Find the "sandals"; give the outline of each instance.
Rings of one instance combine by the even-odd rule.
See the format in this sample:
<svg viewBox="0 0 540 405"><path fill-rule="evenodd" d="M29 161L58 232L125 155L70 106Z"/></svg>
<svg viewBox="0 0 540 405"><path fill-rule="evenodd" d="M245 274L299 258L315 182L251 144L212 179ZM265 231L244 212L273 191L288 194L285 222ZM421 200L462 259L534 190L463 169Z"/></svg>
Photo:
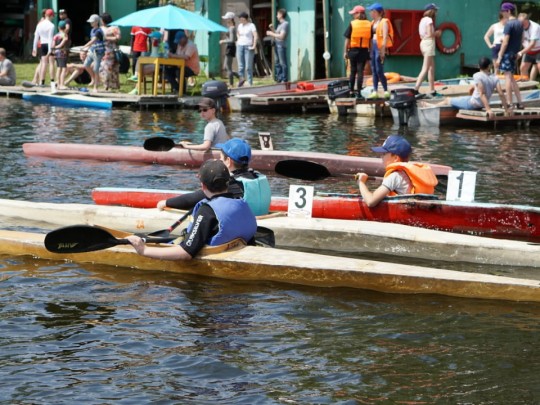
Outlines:
<svg viewBox="0 0 540 405"><path fill-rule="evenodd" d="M520 103L517 103L513 106L515 106L515 110L516 109L522 110L526 108L525 107L524 105Z"/></svg>

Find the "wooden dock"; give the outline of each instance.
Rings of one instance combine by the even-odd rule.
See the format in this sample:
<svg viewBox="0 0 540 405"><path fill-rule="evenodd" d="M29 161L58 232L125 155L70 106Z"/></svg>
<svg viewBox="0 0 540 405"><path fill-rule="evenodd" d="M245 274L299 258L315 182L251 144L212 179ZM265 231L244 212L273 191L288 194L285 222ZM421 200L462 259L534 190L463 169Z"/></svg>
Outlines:
<svg viewBox="0 0 540 405"><path fill-rule="evenodd" d="M498 122L514 122L520 125L524 124L526 126L530 125L531 120L532 121L540 120L540 107L528 107L530 108L518 109L513 110L513 115L506 115L505 110L501 108L493 108L494 117L490 117L485 110L460 110L456 116L458 118L466 120L485 122L492 122L495 124Z"/></svg>
<svg viewBox="0 0 540 405"><path fill-rule="evenodd" d="M361 116L373 117L378 116L385 116L385 104L386 100L382 98L378 99L368 100L352 98L338 98L328 102L331 113L336 113L339 115L355 114Z"/></svg>
<svg viewBox="0 0 540 405"><path fill-rule="evenodd" d="M179 98L177 95L161 95L157 96L145 95L135 95L113 92L96 92L98 93L84 92L77 88L69 88L71 89L58 91L56 95L69 94L83 94L89 97L105 99L112 101L113 108L133 108L137 109L160 108L178 108L188 104L190 97ZM0 86L0 95L9 98L22 98L23 93L37 93L50 94L50 87L31 87L29 88L21 86Z"/></svg>

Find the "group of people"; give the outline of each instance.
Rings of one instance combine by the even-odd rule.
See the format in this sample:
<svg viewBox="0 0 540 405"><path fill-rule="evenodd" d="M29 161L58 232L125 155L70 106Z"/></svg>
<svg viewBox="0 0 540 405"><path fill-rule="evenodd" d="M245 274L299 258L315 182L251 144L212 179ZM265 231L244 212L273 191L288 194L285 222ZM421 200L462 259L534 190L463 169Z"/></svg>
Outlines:
<svg viewBox="0 0 540 405"><path fill-rule="evenodd" d="M219 42L226 45L224 65L230 85L233 86L235 77L239 78L238 87L242 87L247 82L250 86L253 85L253 80L254 58L259 38L257 30L254 24L250 21L248 13L242 11L238 16L238 27L235 21L235 14L232 12L228 12L221 18L227 22L228 30L226 37ZM276 14L276 18L279 24L275 29L271 23L265 33L271 39L275 54L275 78L276 82L283 83L288 81L287 47L286 42L289 31L289 24L287 20L287 11L284 9L279 9ZM238 64L238 72L233 71L233 60L236 56Z"/></svg>
<svg viewBox="0 0 540 405"><path fill-rule="evenodd" d="M46 73L48 68L50 81L57 83L59 89L66 89L69 83L84 71L88 72L91 79L90 85L95 92L101 84L106 91L119 89L120 85L119 74L119 61L116 53L121 36L119 28L115 26L111 26L112 18L109 13L95 14L91 15L87 21L91 25L90 39L82 48L80 55L83 64L67 64L71 41L72 23L64 9L59 11L60 19L56 28L53 22L56 13L51 9L45 9L42 18L35 28L32 56L39 57L39 62L33 82L36 86L44 86ZM66 81L67 74L71 75Z"/></svg>
<svg viewBox="0 0 540 405"><path fill-rule="evenodd" d="M540 25L530 20L527 14L521 13L516 18L516 6L512 3L502 3L500 10L500 20L489 28L484 38L491 50L494 63L486 56L479 59L479 72L473 76L474 86L471 96L446 99L440 103L463 109L486 109L488 113L492 114L489 102L491 95L496 91L500 94L502 103L507 111L511 112L513 94L516 99L518 108L523 107L518 85L514 77L517 60L521 58L520 72L524 77L533 66L531 77L533 80L540 65ZM375 3L368 7L371 15L371 21L367 20L365 7L355 6L349 13L354 17L345 32L345 49L344 56L350 65L349 87L353 93L356 85L356 98L362 98L361 91L363 87L363 74L365 65L370 59L373 78L373 91L366 98L378 98L378 82L382 84L385 99L390 97L384 71L384 60L389 48L393 47L393 30L391 22L384 15L384 10L381 4ZM419 23L420 49L423 56L423 64L415 84L415 90L419 90L427 75L429 89L428 97L440 96L435 89L435 61L436 39L442 33L435 29L435 20L439 7L432 2L425 6L423 16ZM502 88L496 76L491 74L494 69L504 75L507 101L502 94ZM489 39L493 36L493 42Z"/></svg>

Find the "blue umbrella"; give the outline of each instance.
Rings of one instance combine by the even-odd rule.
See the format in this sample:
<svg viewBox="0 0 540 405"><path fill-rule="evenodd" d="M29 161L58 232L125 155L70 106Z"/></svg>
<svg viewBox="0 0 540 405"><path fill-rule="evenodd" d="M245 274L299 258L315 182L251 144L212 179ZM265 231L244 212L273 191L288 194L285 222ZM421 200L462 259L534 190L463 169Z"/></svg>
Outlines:
<svg viewBox="0 0 540 405"><path fill-rule="evenodd" d="M209 32L218 31L227 32L228 29L204 17L184 9L171 5L145 9L130 14L117 20L112 22L111 25L122 26L138 26L148 28L181 29L185 29L193 31L198 30L211 31Z"/></svg>

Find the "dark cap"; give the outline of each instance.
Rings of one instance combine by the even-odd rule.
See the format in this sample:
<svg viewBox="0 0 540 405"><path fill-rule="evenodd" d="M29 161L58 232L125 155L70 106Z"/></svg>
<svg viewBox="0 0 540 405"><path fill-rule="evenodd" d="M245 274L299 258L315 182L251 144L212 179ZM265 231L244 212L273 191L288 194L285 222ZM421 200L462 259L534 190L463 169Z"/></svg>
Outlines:
<svg viewBox="0 0 540 405"><path fill-rule="evenodd" d="M503 11L511 11L515 10L515 5L511 3L507 2L502 4L500 10Z"/></svg>
<svg viewBox="0 0 540 405"><path fill-rule="evenodd" d="M243 18L248 19L249 17L248 13L246 12L241 12L238 16L239 18Z"/></svg>
<svg viewBox="0 0 540 405"><path fill-rule="evenodd" d="M371 147L372 151L379 153L391 153L398 156L403 159L408 159L408 158L412 151L411 145L409 143L406 139L399 135L390 135L384 142L382 146L378 147Z"/></svg>
<svg viewBox="0 0 540 405"><path fill-rule="evenodd" d="M215 102L213 99L206 97L204 97L199 101L198 106L204 108L216 108Z"/></svg>
<svg viewBox="0 0 540 405"><path fill-rule="evenodd" d="M379 3L374 3L368 7L368 10L374 10L380 13L380 12L384 11L384 10L383 6Z"/></svg>
<svg viewBox="0 0 540 405"><path fill-rule="evenodd" d="M215 148L221 149L224 154L229 157L234 161L240 164L246 165L250 162L251 158L251 148L248 143L244 140L239 138L233 138L222 144L216 144Z"/></svg>
<svg viewBox="0 0 540 405"><path fill-rule="evenodd" d="M200 180L209 190L213 192L226 190L229 182L230 176L229 170L225 165L223 161L215 159L211 159L204 162L199 171L199 176Z"/></svg>
<svg viewBox="0 0 540 405"><path fill-rule="evenodd" d="M424 9L425 11L430 10L439 10L439 7L434 3L430 3L426 5Z"/></svg>

